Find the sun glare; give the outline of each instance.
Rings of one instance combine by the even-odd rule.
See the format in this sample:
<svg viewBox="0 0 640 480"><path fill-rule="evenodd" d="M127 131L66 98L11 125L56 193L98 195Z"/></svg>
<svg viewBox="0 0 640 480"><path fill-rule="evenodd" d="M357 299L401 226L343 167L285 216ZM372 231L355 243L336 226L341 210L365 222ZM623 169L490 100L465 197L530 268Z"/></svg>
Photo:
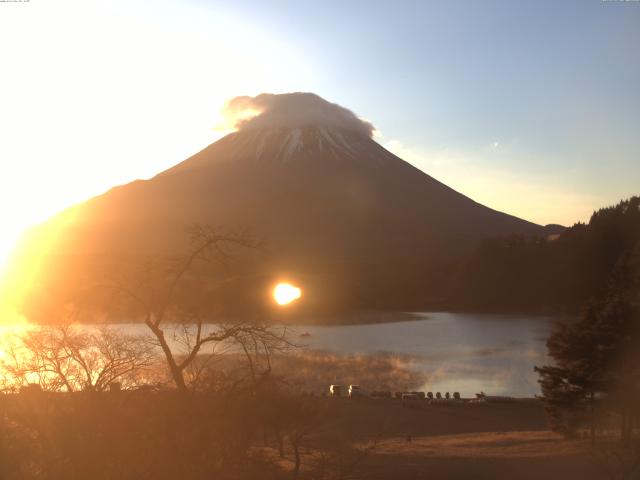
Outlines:
<svg viewBox="0 0 640 480"><path fill-rule="evenodd" d="M273 297L277 304L282 305L286 305L300 298L302 293L300 288L299 288L287 283L280 283L273 289Z"/></svg>
<svg viewBox="0 0 640 480"><path fill-rule="evenodd" d="M0 251L0 275L4 275L12 253L25 230L65 209L118 185L140 178L149 178L218 139L223 132L213 132L216 112L226 99L242 93L254 96L263 91L286 91L317 77L300 49L278 33L260 28L243 16L192 2L129 2L125 4L95 0L71 0L63 2L33 2L27 6L6 7L0 0L0 43L13 45L2 53L3 69L13 73L3 77L0 92L0 117L2 173L0 177L0 203L4 207ZM236 121L249 117L256 112L243 111ZM296 65L295 73L287 71L287 65Z"/></svg>

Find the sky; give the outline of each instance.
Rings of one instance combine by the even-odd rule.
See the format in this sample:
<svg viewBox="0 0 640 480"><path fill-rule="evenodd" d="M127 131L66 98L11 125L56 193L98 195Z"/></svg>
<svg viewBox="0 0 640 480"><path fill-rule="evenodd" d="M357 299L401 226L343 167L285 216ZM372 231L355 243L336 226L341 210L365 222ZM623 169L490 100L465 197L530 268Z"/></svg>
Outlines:
<svg viewBox="0 0 640 480"><path fill-rule="evenodd" d="M0 2L0 211L3 225L0 237L0 266L24 229L69 206L134 179L150 177L197 152L220 137L224 102L234 96L309 91L350 109L376 126L376 141L430 175L483 204L541 224L587 222L593 210L640 192L640 53L640 2L604 1L383 1L247 1L171 0L114 2L107 0L26 0Z"/></svg>

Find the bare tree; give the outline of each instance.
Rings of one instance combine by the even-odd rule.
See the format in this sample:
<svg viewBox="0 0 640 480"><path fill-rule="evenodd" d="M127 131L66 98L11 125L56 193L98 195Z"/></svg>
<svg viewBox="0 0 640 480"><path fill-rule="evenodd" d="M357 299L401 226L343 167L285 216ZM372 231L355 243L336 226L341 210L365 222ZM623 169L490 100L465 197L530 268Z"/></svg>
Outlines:
<svg viewBox="0 0 640 480"><path fill-rule="evenodd" d="M286 337L286 329L268 325L255 318L232 322L222 321L217 317L216 299L220 288L234 278L231 274L231 264L238 249L259 249L260 243L246 234L225 234L211 228L195 227L192 231L192 245L190 253L166 270L147 263L133 281L110 284L110 288L129 303L128 312L135 312L148 328L162 352L172 380L178 390L185 391L197 387L203 370L217 352L232 350L245 355L251 380L256 382L271 370L270 356L291 346ZM257 362L261 363L259 372Z"/></svg>
<svg viewBox="0 0 640 480"><path fill-rule="evenodd" d="M21 334L16 334L9 339L3 347L5 353L1 365L5 378L5 386L14 389L36 383L46 390L71 392L85 390L106 391L113 382L118 382L128 387L143 381L143 372L152 366L154 359L152 348L139 336L129 335L110 327L87 327L82 329L76 325L68 324L33 327Z"/></svg>

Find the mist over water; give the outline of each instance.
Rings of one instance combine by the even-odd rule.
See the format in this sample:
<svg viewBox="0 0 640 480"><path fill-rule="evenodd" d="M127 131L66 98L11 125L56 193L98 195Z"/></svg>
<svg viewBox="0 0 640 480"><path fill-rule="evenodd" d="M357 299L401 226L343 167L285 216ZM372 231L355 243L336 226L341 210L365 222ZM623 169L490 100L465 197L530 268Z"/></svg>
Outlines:
<svg viewBox="0 0 640 480"><path fill-rule="evenodd" d="M287 327L293 342L301 346L298 359L282 363L282 374L288 375L296 370L288 371L289 363L305 363L305 370L311 378L300 378L300 372L295 372L296 380L304 389L321 393L329 386L323 383L360 384L365 390L384 389L413 389L436 392L460 392L463 397L471 397L476 393L482 391L489 395L505 395L530 398L540 392L533 366L547 363L545 342L552 324L551 317L535 316L435 312L411 313L413 321L396 321L399 316L406 319L406 314L388 313L388 323L381 322L380 313L375 316L377 323L369 324L325 326L303 325ZM125 324L120 327L130 333L141 334L147 333L143 324ZM224 354L225 350L222 344L217 351Z"/></svg>
<svg viewBox="0 0 640 480"><path fill-rule="evenodd" d="M373 355L384 352L410 357L409 368L422 372L425 382L419 389L427 391L459 392L464 396L471 396L480 390L490 395L532 396L540 392L533 366L544 364L547 358L545 342L553 320L549 317L450 313L439 312L435 313L415 313L416 320L399 322L362 325L297 327L310 335L302 337L307 348L326 350L344 354L364 354Z"/></svg>

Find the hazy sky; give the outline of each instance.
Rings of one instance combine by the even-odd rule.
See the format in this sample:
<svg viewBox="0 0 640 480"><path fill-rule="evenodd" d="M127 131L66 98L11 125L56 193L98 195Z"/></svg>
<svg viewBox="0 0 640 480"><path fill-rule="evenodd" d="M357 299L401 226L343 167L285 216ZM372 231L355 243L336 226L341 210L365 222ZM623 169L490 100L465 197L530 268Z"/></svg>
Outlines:
<svg viewBox="0 0 640 480"><path fill-rule="evenodd" d="M640 192L640 2L562 1L322 1L250 1L166 0L162 1L32 0L27 3L0 3L0 204L4 227L0 252L6 251L21 229L73 203L135 178L147 178L219 139L220 110L226 98L265 92L311 91L348 108L372 122L378 130L377 141L431 175L483 204L542 224L587 221L593 209Z"/></svg>

